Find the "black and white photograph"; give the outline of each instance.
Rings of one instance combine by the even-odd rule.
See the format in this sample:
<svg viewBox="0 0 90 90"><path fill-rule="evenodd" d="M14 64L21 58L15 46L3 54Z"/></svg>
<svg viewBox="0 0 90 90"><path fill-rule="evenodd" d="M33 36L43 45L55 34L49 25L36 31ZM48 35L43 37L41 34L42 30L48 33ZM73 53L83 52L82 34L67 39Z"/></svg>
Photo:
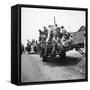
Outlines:
<svg viewBox="0 0 90 90"><path fill-rule="evenodd" d="M86 39L86 12L83 10L72 10L65 9L65 10L61 8L62 9L51 9L26 7L22 7L21 10L21 83L34 82L56 81L77 80L82 80L86 79L86 61L87 63L86 56L86 48L87 44Z"/></svg>

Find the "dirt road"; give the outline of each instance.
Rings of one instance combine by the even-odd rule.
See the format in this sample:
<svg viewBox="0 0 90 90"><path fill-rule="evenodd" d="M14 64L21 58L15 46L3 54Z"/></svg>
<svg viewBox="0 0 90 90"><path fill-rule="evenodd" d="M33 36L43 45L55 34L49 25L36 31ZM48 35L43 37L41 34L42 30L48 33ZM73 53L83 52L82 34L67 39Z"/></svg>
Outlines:
<svg viewBox="0 0 90 90"><path fill-rule="evenodd" d="M48 58L48 61L46 62L42 62L42 60L39 55L35 54L23 54L21 57L21 78L22 82L31 82L46 81L61 80L65 80L80 79L84 79L85 77L85 73L83 71L79 71L82 69L78 69L78 63L79 63L83 61L85 61L84 57L81 56L78 52L74 51L71 51L67 52L67 57L63 60L58 57L58 56L54 58ZM83 62L84 63L86 62ZM85 67L84 68L85 70Z"/></svg>

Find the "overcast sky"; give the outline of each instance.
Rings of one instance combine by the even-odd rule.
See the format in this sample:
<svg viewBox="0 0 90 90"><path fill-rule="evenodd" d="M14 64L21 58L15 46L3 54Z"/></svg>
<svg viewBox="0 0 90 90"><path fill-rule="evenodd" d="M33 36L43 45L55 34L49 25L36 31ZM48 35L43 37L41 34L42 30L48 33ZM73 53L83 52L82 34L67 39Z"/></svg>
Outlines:
<svg viewBox="0 0 90 90"><path fill-rule="evenodd" d="M39 33L38 31L39 29L43 30L43 26L49 27L47 26L49 25L53 25L54 23L54 19L53 19L55 15L56 22L58 25L59 26L63 26L61 25L65 26L65 29L69 32L73 32L77 31L83 24L85 27L85 11L80 11L64 10L49 9L45 9L31 8L21 8L21 42L25 45L27 41L27 39L31 40L34 39L38 40Z"/></svg>

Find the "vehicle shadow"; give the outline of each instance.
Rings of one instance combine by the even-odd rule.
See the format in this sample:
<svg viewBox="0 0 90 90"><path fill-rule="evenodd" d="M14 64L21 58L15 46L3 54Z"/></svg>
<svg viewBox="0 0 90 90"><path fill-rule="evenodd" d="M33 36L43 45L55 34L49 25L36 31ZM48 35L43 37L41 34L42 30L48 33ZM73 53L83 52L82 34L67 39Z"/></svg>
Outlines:
<svg viewBox="0 0 90 90"><path fill-rule="evenodd" d="M83 58L77 57L71 57L67 56L67 57L63 59L64 58L56 57L48 57L46 61L44 59L44 62L48 65L53 66L51 67L58 66L69 66L78 64L82 59Z"/></svg>

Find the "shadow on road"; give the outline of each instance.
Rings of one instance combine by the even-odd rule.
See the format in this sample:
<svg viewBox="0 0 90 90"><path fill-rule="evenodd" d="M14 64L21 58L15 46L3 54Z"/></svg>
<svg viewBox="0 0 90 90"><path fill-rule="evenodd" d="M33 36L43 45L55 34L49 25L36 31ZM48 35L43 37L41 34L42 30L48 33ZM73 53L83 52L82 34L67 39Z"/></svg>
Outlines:
<svg viewBox="0 0 90 90"><path fill-rule="evenodd" d="M53 66L51 67L58 66L69 66L78 64L82 59L83 58L75 57L71 57L67 56L67 57L63 59L64 58L56 57L51 58L53 57L47 57L49 58L45 61L44 62L48 65Z"/></svg>

